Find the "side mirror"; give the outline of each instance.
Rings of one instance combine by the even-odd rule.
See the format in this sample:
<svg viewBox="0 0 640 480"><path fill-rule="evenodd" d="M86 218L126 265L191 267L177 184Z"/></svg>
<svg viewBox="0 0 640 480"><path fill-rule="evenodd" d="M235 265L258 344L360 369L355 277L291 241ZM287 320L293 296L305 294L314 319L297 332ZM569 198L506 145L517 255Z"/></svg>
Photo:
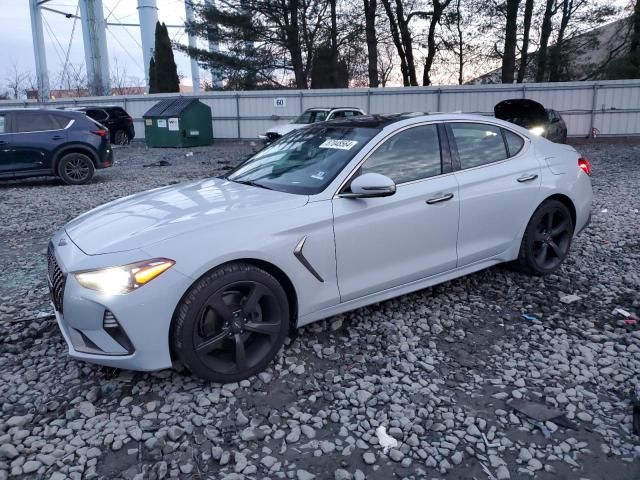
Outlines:
<svg viewBox="0 0 640 480"><path fill-rule="evenodd" d="M396 190L395 182L390 178L378 173L365 173L355 178L351 183L351 192L348 192L340 194L341 197L350 198L371 198L386 197L395 194Z"/></svg>

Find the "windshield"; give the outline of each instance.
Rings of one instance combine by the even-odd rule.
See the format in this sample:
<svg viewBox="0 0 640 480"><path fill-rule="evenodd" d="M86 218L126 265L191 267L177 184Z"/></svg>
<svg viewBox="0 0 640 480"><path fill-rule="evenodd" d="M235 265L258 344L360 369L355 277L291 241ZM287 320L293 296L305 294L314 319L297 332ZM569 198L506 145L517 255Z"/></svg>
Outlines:
<svg viewBox="0 0 640 480"><path fill-rule="evenodd" d="M290 193L311 195L323 191L336 176L367 142L373 138L380 130L373 128L340 127L323 124L318 126L294 131L262 150L235 169L226 178L231 181L253 185L264 188Z"/></svg>
<svg viewBox="0 0 640 480"><path fill-rule="evenodd" d="M307 110L294 120L292 123L297 124L309 124L322 121L326 119L329 112L327 111L313 110Z"/></svg>

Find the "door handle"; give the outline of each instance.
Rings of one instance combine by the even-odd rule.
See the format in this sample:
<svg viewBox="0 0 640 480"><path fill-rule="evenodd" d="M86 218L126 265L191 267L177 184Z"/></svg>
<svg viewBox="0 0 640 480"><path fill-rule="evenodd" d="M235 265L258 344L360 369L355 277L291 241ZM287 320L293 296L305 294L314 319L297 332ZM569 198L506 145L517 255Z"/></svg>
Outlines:
<svg viewBox="0 0 640 480"><path fill-rule="evenodd" d="M454 197L454 193L445 193L447 194L442 194L436 197L431 198L427 200L426 199L426 203L430 205L450 200Z"/></svg>
<svg viewBox="0 0 640 480"><path fill-rule="evenodd" d="M65 137L60 135L56 135L52 137L52 140L63 140L64 138Z"/></svg>
<svg viewBox="0 0 640 480"><path fill-rule="evenodd" d="M521 183L532 181L538 178L538 175L536 174L529 174L531 175L526 175L518 178L517 180L520 184Z"/></svg>

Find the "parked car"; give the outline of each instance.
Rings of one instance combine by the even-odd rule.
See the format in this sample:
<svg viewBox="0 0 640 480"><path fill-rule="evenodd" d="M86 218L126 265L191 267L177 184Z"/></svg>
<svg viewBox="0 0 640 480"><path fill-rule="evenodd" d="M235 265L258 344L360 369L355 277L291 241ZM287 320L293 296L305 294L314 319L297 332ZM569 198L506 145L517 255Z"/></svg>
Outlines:
<svg viewBox="0 0 640 480"><path fill-rule="evenodd" d="M84 113L49 109L8 109L0 111L0 179L54 175L60 177L65 183L73 185L84 184L90 181L96 170L112 166L113 154L109 141L109 132L104 126L87 117Z"/></svg>
<svg viewBox="0 0 640 480"><path fill-rule="evenodd" d="M546 109L538 102L528 99L511 99L500 102L494 106L494 111L495 117L515 124L528 129L536 135L542 136L555 143L566 143L567 137L567 126L560 113L552 109Z"/></svg>
<svg viewBox="0 0 640 480"><path fill-rule="evenodd" d="M306 110L291 123L278 125L270 128L265 134L260 136L266 146L269 144L290 132L307 126L317 122L349 118L366 114L362 109L349 107L339 108L311 108Z"/></svg>
<svg viewBox="0 0 640 480"><path fill-rule="evenodd" d="M568 254L573 238L589 223L592 195L589 162L570 146L554 144L514 124L481 116L457 114L362 116L340 121L318 123L292 133L260 151L223 178L212 178L156 189L114 201L78 217L54 235L49 247L49 278L57 319L71 356L94 363L137 370L167 369L178 358L193 374L209 380L232 382L251 377L266 367L282 346L289 329L459 277L504 262L515 261L525 271L541 276L557 270Z"/></svg>
<svg viewBox="0 0 640 480"><path fill-rule="evenodd" d="M72 107L67 109L81 111L91 118L108 128L110 135L110 140L112 144L119 145L128 145L135 136L135 129L133 119L122 107L114 106L89 106L85 107Z"/></svg>

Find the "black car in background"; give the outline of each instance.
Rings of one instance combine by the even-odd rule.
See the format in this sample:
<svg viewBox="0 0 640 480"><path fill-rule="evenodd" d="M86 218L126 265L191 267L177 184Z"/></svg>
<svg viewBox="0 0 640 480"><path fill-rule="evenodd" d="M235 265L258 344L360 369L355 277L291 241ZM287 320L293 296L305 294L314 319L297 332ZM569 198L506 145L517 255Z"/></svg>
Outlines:
<svg viewBox="0 0 640 480"><path fill-rule="evenodd" d="M73 107L67 109L84 112L88 116L108 128L110 135L110 140L112 144L119 145L124 145L129 144L131 140L135 137L135 131L133 119L123 108L116 106L88 106L84 107Z"/></svg>
<svg viewBox="0 0 640 480"><path fill-rule="evenodd" d="M0 109L0 179L9 179L38 176L59 176L66 184L77 185L89 182L97 169L109 167L113 162L113 154L109 139L109 131L102 125L91 119L82 112L44 109Z"/></svg>
<svg viewBox="0 0 640 480"><path fill-rule="evenodd" d="M552 109L547 109L538 102L528 99L510 99L497 103L494 108L494 113L496 118L507 121L528 129L534 134L542 136L555 143L566 143L567 137L567 126L559 112Z"/></svg>

